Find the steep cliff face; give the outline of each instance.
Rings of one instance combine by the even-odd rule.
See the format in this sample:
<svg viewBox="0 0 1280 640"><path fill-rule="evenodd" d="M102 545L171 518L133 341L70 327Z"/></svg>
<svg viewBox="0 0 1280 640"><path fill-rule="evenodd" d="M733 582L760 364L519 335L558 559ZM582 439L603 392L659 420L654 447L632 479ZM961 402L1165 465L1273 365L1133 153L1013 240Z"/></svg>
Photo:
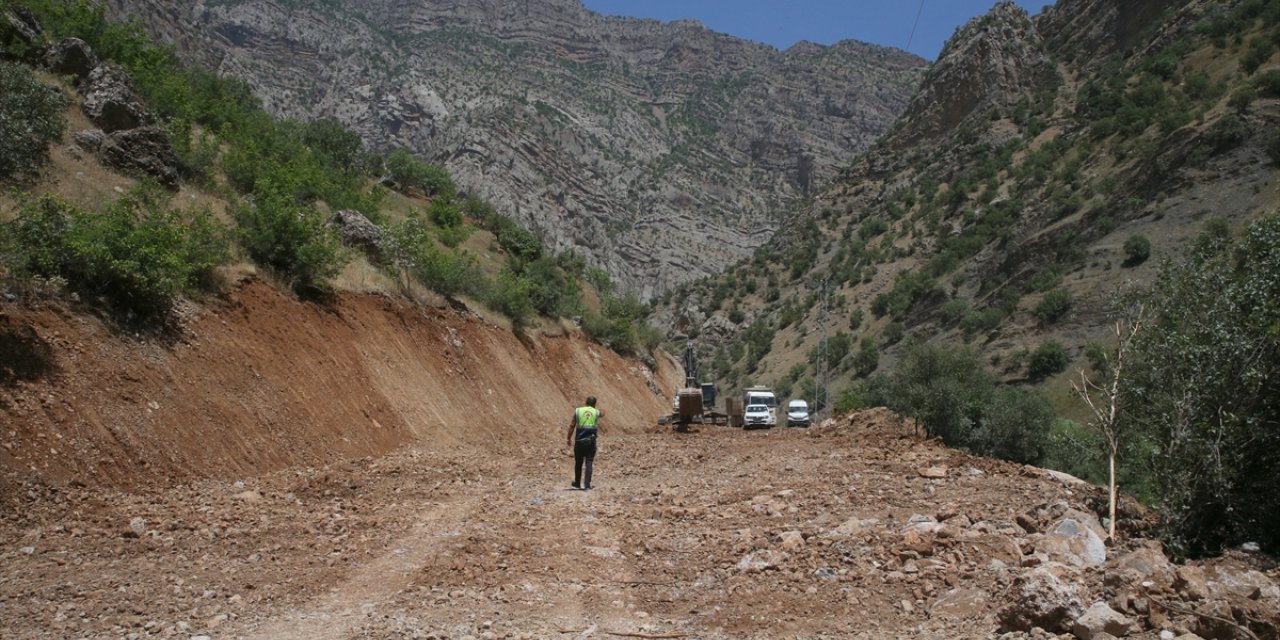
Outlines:
<svg viewBox="0 0 1280 640"><path fill-rule="evenodd" d="M1027 11L1012 3L1003 3L981 18L969 23L950 40L905 114L905 140L913 142L923 139L944 140L940 134L952 130L975 112L998 107L1011 107L1020 100L1031 99L1046 87L1052 88L1056 73L1053 63L1045 52L1042 38Z"/></svg>
<svg viewBox="0 0 1280 640"><path fill-rule="evenodd" d="M786 51L712 32L693 20L671 23L601 16L586 10L577 0L452 1L365 0L341 3L305 3L276 0L210 1L174 5L156 0L110 0L113 12L134 16L183 55L250 83L270 111L284 116L333 117L358 131L375 148L409 147L430 160L446 164L465 188L486 198L540 234L555 250L575 249L609 271L627 289L648 298L685 281L716 272L765 243L778 225L779 213L832 176L834 168L870 144L902 110L926 63L908 53L851 42L825 47L803 43Z"/></svg>

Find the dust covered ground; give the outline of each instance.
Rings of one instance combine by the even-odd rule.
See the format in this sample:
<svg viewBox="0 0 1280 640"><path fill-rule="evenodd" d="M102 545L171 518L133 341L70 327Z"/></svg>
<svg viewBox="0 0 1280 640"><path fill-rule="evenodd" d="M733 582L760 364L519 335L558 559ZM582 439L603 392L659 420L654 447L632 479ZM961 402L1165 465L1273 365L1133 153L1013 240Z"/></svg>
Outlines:
<svg viewBox="0 0 1280 640"><path fill-rule="evenodd" d="M1165 637L1276 637L1277 573L1266 557L1240 554L1202 566L1171 566L1152 544L1136 540L1102 549L1100 564L1088 511L1099 490L1031 468L970 457L908 434L889 413L871 411L809 429L738 430L712 426L687 435L663 431L610 436L607 399L601 400L606 414L593 491L571 490L571 457L559 433L543 441L493 442L485 446L412 444L383 457L149 492L123 493L26 483L0 524L0 624L5 638L612 638L990 638L1067 637L1098 601L1125 621L1124 636ZM1062 521L1074 518L1081 531L1062 533Z"/></svg>

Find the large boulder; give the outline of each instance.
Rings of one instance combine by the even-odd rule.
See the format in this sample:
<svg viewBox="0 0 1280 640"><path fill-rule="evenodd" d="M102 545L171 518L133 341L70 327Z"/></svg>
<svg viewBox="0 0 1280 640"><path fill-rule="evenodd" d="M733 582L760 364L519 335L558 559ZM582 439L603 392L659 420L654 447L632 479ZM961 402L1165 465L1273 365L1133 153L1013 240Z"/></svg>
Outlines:
<svg viewBox="0 0 1280 640"><path fill-rule="evenodd" d="M1107 559L1106 546L1104 540L1105 533L1096 517L1091 514L1072 509L1056 522L1052 529L1036 542L1035 550L1049 556L1052 560L1079 567L1103 565Z"/></svg>
<svg viewBox="0 0 1280 640"><path fill-rule="evenodd" d="M178 185L178 160L166 132L158 127L143 127L112 133L103 143L99 153L103 164L129 176L140 178L150 178L167 187L175 189Z"/></svg>
<svg viewBox="0 0 1280 640"><path fill-rule="evenodd" d="M1018 578L1009 592L1009 603L998 612L1001 631L1031 631L1034 627L1060 633L1069 631L1072 624L1085 613L1084 595L1080 577L1069 567L1055 562L1028 570Z"/></svg>
<svg viewBox="0 0 1280 640"><path fill-rule="evenodd" d="M78 88L85 99L82 108L88 118L107 133L132 129L148 125L154 122L154 118L144 105L142 98L128 73L119 66L111 64L101 64L94 68Z"/></svg>
<svg viewBox="0 0 1280 640"><path fill-rule="evenodd" d="M45 66L51 71L58 74L73 75L82 80L88 77L92 70L99 65L99 60L87 43L78 38L66 38L54 44L50 45L45 54Z"/></svg>
<svg viewBox="0 0 1280 640"><path fill-rule="evenodd" d="M362 250L374 263L381 262L383 255L383 243L384 237L383 230L358 211L352 210L338 210L332 214L327 224L334 228L344 246Z"/></svg>
<svg viewBox="0 0 1280 640"><path fill-rule="evenodd" d="M1127 617L1115 611L1104 602L1097 602L1075 621L1072 626L1072 634L1080 640L1093 640L1097 638L1111 637L1122 638L1127 636L1135 630L1135 623Z"/></svg>

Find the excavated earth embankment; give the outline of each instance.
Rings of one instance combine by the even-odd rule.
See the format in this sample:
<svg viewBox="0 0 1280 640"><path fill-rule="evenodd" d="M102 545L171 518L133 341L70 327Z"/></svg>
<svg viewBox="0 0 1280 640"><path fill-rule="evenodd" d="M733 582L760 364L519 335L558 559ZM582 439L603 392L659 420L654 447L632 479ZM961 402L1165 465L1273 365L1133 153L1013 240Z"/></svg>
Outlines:
<svg viewBox="0 0 1280 640"><path fill-rule="evenodd" d="M344 293L325 305L301 302L258 280L250 278L220 300L184 307L179 330L165 337L121 335L96 318L55 305L39 308L0 305L0 466L10 481L34 478L54 484L125 487L209 478L240 478L286 468L382 454L411 441L478 445L498 440L539 438L562 432L572 409L589 393L600 397L612 424L624 429L647 425L662 412L676 371L669 365L657 374L602 347L579 338L539 336L525 341L468 313L413 305L397 297Z"/></svg>

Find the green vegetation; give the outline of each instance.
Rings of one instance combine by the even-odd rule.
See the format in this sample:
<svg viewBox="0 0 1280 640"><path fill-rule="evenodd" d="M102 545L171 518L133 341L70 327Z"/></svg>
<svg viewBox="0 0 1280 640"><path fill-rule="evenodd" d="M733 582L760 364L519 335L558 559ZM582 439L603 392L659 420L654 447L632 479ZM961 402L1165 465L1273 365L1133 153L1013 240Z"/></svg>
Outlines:
<svg viewBox="0 0 1280 640"><path fill-rule="evenodd" d="M63 112L68 102L61 92L37 80L30 69L22 65L0 61L0 140L4 141L0 148L0 181L29 176L35 173L48 161L48 146L61 137L66 125Z"/></svg>
<svg viewBox="0 0 1280 640"><path fill-rule="evenodd" d="M406 149L397 149L388 155L383 164L390 178L404 189L417 189L429 196L436 197L446 202L453 199L456 193L456 187L447 171L444 167L423 162L415 158Z"/></svg>
<svg viewBox="0 0 1280 640"><path fill-rule="evenodd" d="M1057 288L1048 292L1037 305L1034 310L1034 315L1044 325L1052 324L1062 318L1069 310L1072 304L1072 297L1068 289L1062 288Z"/></svg>
<svg viewBox="0 0 1280 640"><path fill-rule="evenodd" d="M979 353L972 348L925 344L911 344L906 347L896 368L889 374L879 374L868 379L866 401L873 406L880 405L917 420L931 437L941 437L946 443L983 455L989 455L1026 463L1036 463L1043 458L1049 428L1054 417L1047 400L1029 391L998 386L992 373L987 370Z"/></svg>
<svg viewBox="0 0 1280 640"><path fill-rule="evenodd" d="M168 207L167 194L155 187L143 186L96 213L77 208L51 195L25 202L13 221L0 225L0 263L13 279L24 280L34 277L59 278L84 301L107 312L129 325L145 325L165 321L177 295L195 293L210 285L213 268L228 261L226 230L213 220L208 210L180 210Z"/></svg>
<svg viewBox="0 0 1280 640"><path fill-rule="evenodd" d="M1142 235L1133 235L1128 238L1123 245L1123 249L1125 256L1124 266L1129 267L1138 265L1146 261L1150 256L1151 248L1151 244L1149 239Z"/></svg>
<svg viewBox="0 0 1280 640"><path fill-rule="evenodd" d="M657 345L657 332L643 324L644 306L609 297L612 288L602 271L594 276L606 301L601 314L587 313L581 300L585 264L574 256L550 256L539 238L477 197L456 201L457 187L444 167L423 162L401 148L383 157L367 152L358 135L332 120L275 120L266 113L247 85L183 63L169 50L152 43L136 24L108 21L104 4L87 0L23 0L53 37L81 37L103 58L119 64L129 72L170 133L184 177L230 199L235 228L227 230L213 223L207 213L167 210L162 196L147 188L95 215L54 200L44 199L28 203L15 221L4 226L3 268L9 278L55 277L65 279L71 289L135 318L162 321L176 294L193 293L214 265L227 261L232 238L248 258L300 291L324 291L351 257L325 219L325 211L354 208L387 230L380 265L405 284L411 279L447 297L467 295L508 316L518 331L539 316L586 315L587 333L629 355ZM48 144L63 133L63 94L37 81L27 67L0 62L0 134L7 142L0 154L0 180L36 170L47 153ZM387 191L376 183L383 172L403 190L420 192L430 199L423 216L412 214L400 222L387 222L382 211ZM508 258L495 277L486 276L477 259L460 248L474 230L469 221L493 233Z"/></svg>
<svg viewBox="0 0 1280 640"><path fill-rule="evenodd" d="M1273 213L1250 227L1243 239L1234 242L1218 233L1205 234L1190 260L1165 267L1144 301L1152 318L1135 341L1132 362L1122 371L1122 423L1146 442L1150 455L1132 463L1145 465L1162 511L1169 519L1169 539L1183 552L1193 554L1213 553L1245 540L1257 541L1270 551L1280 550L1280 374L1280 236L1280 214Z"/></svg>

